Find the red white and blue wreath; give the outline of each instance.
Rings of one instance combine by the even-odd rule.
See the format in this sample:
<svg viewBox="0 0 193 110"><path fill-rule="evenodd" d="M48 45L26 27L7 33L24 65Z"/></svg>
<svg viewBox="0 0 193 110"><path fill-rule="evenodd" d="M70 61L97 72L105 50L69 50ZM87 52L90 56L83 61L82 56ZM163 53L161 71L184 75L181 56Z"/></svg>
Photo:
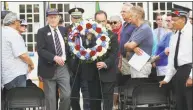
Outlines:
<svg viewBox="0 0 193 110"><path fill-rule="evenodd" d="M106 53L108 48L109 48L110 38L108 37L108 33L106 27L104 27L96 22L92 20L86 20L79 23L76 23L75 26L73 26L71 31L69 35L68 42L68 43L70 47L71 52L79 58L79 59L84 60L89 60L94 61L98 58L102 56ZM96 39L96 45L94 47L90 48L86 48L83 46L82 45L81 36L88 34L89 33L91 33L95 35Z"/></svg>

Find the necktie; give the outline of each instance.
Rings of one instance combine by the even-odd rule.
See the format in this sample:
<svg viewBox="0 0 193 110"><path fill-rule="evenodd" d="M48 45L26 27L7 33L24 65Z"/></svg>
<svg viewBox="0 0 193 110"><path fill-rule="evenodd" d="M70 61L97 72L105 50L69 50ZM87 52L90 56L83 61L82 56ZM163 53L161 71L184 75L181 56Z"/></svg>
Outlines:
<svg viewBox="0 0 193 110"><path fill-rule="evenodd" d="M181 32L179 30L178 38L176 46L175 54L174 59L174 66L176 70L178 67L178 54L179 50L180 38Z"/></svg>
<svg viewBox="0 0 193 110"><path fill-rule="evenodd" d="M57 33L57 29L54 29L54 35L55 41L56 51L56 55L61 56L62 56L63 52L62 51L61 45L58 34Z"/></svg>

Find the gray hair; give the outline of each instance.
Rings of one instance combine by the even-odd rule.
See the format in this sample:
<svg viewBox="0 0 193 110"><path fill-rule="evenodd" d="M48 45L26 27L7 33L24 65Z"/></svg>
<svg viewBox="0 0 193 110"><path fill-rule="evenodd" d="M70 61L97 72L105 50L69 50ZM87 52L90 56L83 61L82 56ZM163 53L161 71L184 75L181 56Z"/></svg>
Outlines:
<svg viewBox="0 0 193 110"><path fill-rule="evenodd" d="M130 3L126 2L124 2L123 5L124 6L128 7L128 11L134 6Z"/></svg>
<svg viewBox="0 0 193 110"><path fill-rule="evenodd" d="M122 21L120 16L116 15L110 17L110 21Z"/></svg>
<svg viewBox="0 0 193 110"><path fill-rule="evenodd" d="M7 14L3 20L3 24L6 26L7 26L11 24L15 22L13 21L19 20L19 19L16 13L12 12L11 12Z"/></svg>

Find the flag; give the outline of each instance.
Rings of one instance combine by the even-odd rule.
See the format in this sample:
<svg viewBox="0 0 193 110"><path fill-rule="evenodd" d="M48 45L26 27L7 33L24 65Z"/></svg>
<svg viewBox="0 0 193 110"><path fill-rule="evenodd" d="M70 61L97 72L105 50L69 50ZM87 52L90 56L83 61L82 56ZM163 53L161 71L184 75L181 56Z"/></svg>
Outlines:
<svg viewBox="0 0 193 110"><path fill-rule="evenodd" d="M4 1L4 10L9 10L8 5L8 3Z"/></svg>
<svg viewBox="0 0 193 110"><path fill-rule="evenodd" d="M95 12L96 12L100 10L99 1L96 1L95 8Z"/></svg>
<svg viewBox="0 0 193 110"><path fill-rule="evenodd" d="M50 9L51 7L51 5L49 1L48 0L48 5L47 9Z"/></svg>

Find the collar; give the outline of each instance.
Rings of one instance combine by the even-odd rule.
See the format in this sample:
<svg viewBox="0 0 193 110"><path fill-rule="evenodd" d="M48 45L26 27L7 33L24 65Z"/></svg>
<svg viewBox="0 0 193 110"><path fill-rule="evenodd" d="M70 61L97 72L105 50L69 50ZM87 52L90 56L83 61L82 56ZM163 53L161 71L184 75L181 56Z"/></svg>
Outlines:
<svg viewBox="0 0 193 110"><path fill-rule="evenodd" d="M54 28L49 25L49 26L52 31L56 30ZM58 26L57 25L56 29L59 30Z"/></svg>
<svg viewBox="0 0 193 110"><path fill-rule="evenodd" d="M5 30L6 28L11 30L17 33L18 33L20 32L15 29L9 26L4 26Z"/></svg>

